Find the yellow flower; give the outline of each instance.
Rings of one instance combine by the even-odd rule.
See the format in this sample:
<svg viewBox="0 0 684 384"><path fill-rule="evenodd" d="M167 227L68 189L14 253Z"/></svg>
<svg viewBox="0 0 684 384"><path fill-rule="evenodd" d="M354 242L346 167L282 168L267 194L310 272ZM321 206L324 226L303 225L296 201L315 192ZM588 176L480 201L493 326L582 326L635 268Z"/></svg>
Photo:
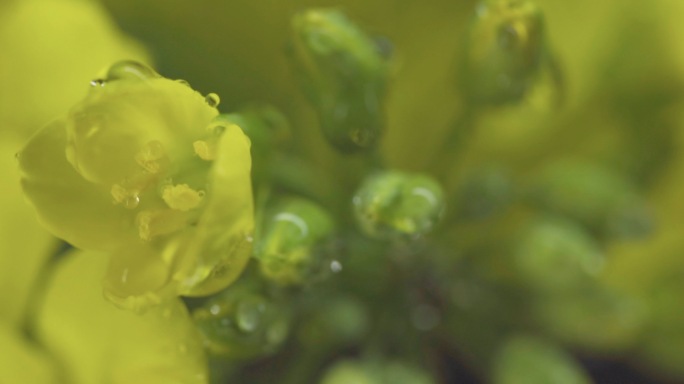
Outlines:
<svg viewBox="0 0 684 384"><path fill-rule="evenodd" d="M230 284L242 271L250 255L253 226L253 205L250 178L251 161L249 140L238 126L213 119L219 114L215 106L219 98L211 93L206 99L184 83L163 78L137 63L123 62L111 67L105 80L93 81L92 92L65 117L48 125L34 136L20 154L19 159L23 174L22 185L43 223L55 234L78 248L109 252L111 257L104 284L106 295L121 306L133 309L143 309L176 295L203 295L215 292Z"/></svg>
<svg viewBox="0 0 684 384"><path fill-rule="evenodd" d="M108 260L89 255L69 256L57 269L56 274L46 273L53 264L45 264L57 248L55 239L38 223L19 186L19 173L14 156L29 135L85 95L90 74L111 62L125 58L146 58L143 50L136 44L122 36L97 2L70 1L21 0L0 2L0 13L0 90L0 174L5 180L0 198L0 356L0 383L57 383L207 383L206 362L192 324L181 302L177 299L140 317L115 308L102 297L101 278ZM30 330L33 338L26 338L26 330Z"/></svg>
<svg viewBox="0 0 684 384"><path fill-rule="evenodd" d="M140 45L120 33L99 2L85 1L23 0L0 3L0 49L2 56L0 63L0 106L0 134L12 134L23 139L42 126L61 114L85 95L90 75L113 62L125 59L148 60L145 52Z"/></svg>
<svg viewBox="0 0 684 384"><path fill-rule="evenodd" d="M46 287L46 293L26 325L33 330L34 339L27 339L20 328L0 319L0 382L40 384L57 383L83 384L100 383L165 383L202 384L208 381L206 358L196 330L183 303L176 298L141 315L122 310L105 301L101 294L100 277L107 266L107 259L91 254L77 254L66 255L57 265L50 279L38 287Z"/></svg>
<svg viewBox="0 0 684 384"><path fill-rule="evenodd" d="M36 320L38 339L59 363L65 382L76 384L107 383L121 384L140 383L148 384L163 383L201 384L208 382L205 356L196 331L184 305L179 299L171 300L140 315L116 308L101 297L100 277L107 267L107 261L100 254L70 254L57 267Z"/></svg>
<svg viewBox="0 0 684 384"><path fill-rule="evenodd" d="M121 34L98 2L38 0L0 1L0 87L0 174L5 180L0 198L0 300L0 317L12 324L16 324L28 305L28 295L40 267L49 256L49 250L55 246L53 237L39 225L24 198L18 183L19 176L14 157L29 136L39 128L72 105L85 95L90 74L114 61L126 58L145 59L147 55L139 45Z"/></svg>
<svg viewBox="0 0 684 384"><path fill-rule="evenodd" d="M0 349L0 382L7 383L22 383L39 384L58 383L57 379L55 367L49 356L35 346L30 343L24 338L19 329L0 321L0 345L2 345L2 349Z"/></svg>
<svg viewBox="0 0 684 384"><path fill-rule="evenodd" d="M26 204L18 182L19 174L14 157L19 145L15 140L0 140L0 175L4 179L2 192L0 195L0 259L0 322L5 322L9 325L16 326L21 322L23 315L27 310L31 288L42 265L48 257L50 252L55 246L55 240L35 219L30 207Z"/></svg>

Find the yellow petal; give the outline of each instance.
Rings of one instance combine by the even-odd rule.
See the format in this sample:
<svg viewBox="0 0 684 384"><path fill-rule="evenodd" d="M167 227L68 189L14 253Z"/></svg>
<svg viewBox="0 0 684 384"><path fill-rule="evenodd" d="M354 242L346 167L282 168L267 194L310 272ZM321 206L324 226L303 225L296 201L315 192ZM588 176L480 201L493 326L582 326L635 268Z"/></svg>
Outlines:
<svg viewBox="0 0 684 384"><path fill-rule="evenodd" d="M29 343L19 332L17 328L0 321L0 365L0 383L14 383L43 384L56 383L58 382L54 365L52 361L43 353L37 348Z"/></svg>
<svg viewBox="0 0 684 384"><path fill-rule="evenodd" d="M20 143L10 140L0 140L0 176L3 180L3 187L0 196L0 218L0 304L0 318L9 323L18 324L25 312L31 289L38 275L43 264L56 244L55 240L38 222L30 206L26 203L19 184L19 173L14 156L18 149Z"/></svg>
<svg viewBox="0 0 684 384"><path fill-rule="evenodd" d="M67 121L69 159L81 175L89 181L109 185L121 182L143 171L154 174L168 171L169 162L185 160L194 156L193 142L203 137L208 123L218 114L217 110L206 103L204 97L187 86L169 79L156 78L145 81L107 81L103 87L94 88L88 96L72 110Z"/></svg>
<svg viewBox="0 0 684 384"><path fill-rule="evenodd" d="M207 194L208 200L196 229L178 244L179 263L174 278L181 283L181 293L187 295L205 295L219 291L231 283L240 275L251 255L254 226L254 210L250 174L251 168L250 145L249 140L238 126L233 124L226 127L218 144L217 156L209 175L210 183Z"/></svg>
<svg viewBox="0 0 684 384"><path fill-rule="evenodd" d="M38 132L19 155L19 162L23 173L22 184L24 191L34 206L43 224L55 235L80 248L99 250L115 249L119 244L133 234L133 222L126 222L126 210L113 204L109 191L88 182L81 178L67 161L65 153L66 139L65 124L63 120L57 120Z"/></svg>
<svg viewBox="0 0 684 384"><path fill-rule="evenodd" d="M3 131L14 130L16 135L24 138L65 111L86 94L93 74L115 61L125 59L146 59L146 55L140 46L124 37L116 27L100 4L92 1L63 1L36 0L32 1L16 1L6 5L0 10L0 49L2 56L0 63L0 83L2 87L0 94L0 121Z"/></svg>
<svg viewBox="0 0 684 384"><path fill-rule="evenodd" d="M178 300L170 301L141 315L118 309L102 297L101 280L107 266L107 261L102 255L78 252L70 255L57 267L54 277L49 286L38 322L38 333L40 339L51 353L59 358L69 383L80 384L104 383L129 384L208 383L206 360L195 329L183 304Z"/></svg>

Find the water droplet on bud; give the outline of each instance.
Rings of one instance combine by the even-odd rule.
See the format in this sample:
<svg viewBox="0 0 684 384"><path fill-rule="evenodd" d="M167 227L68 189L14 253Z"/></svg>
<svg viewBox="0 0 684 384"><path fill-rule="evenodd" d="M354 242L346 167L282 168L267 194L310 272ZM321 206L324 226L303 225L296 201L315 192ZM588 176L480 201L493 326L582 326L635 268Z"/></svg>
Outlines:
<svg viewBox="0 0 684 384"><path fill-rule="evenodd" d="M243 300L238 304L236 316L236 321L238 328L244 332L253 332L259 327L262 321L262 318L266 308L266 304L265 300L254 297Z"/></svg>
<svg viewBox="0 0 684 384"><path fill-rule="evenodd" d="M333 273L338 273L342 271L342 265L339 261L335 260L333 260L330 264L330 268Z"/></svg>
<svg viewBox="0 0 684 384"><path fill-rule="evenodd" d="M441 185L428 176L420 174L412 174L395 171L386 171L368 176L356 193L353 199L355 214L359 226L366 235L376 238L385 238L402 237L408 239L417 238L431 231L441 218L444 208L444 199Z"/></svg>

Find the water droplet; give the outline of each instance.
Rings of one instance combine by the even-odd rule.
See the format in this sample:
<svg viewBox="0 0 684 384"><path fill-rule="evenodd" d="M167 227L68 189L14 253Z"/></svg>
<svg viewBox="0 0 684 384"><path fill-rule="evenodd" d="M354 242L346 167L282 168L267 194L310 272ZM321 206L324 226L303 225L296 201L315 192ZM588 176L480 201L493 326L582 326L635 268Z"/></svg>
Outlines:
<svg viewBox="0 0 684 384"><path fill-rule="evenodd" d="M342 271L342 265L339 261L335 260L333 260L330 264L330 268L333 273L338 273Z"/></svg>
<svg viewBox="0 0 684 384"><path fill-rule="evenodd" d="M226 130L226 126L224 125L216 125L213 129L213 133L217 136L218 136L222 135L225 131Z"/></svg>
<svg viewBox="0 0 684 384"><path fill-rule="evenodd" d="M119 80L123 79L144 80L161 77L156 72L149 67L141 63L130 60L124 60L126 61L121 61L114 64L108 69L107 76L107 80Z"/></svg>
<svg viewBox="0 0 684 384"><path fill-rule="evenodd" d="M236 322L239 329L245 332L254 332L260 325L265 308L265 304L263 300L257 299L242 300L238 305L236 316Z"/></svg>
<svg viewBox="0 0 684 384"><path fill-rule="evenodd" d="M106 85L106 81L103 79L93 79L95 80L91 80L90 83L91 87L102 87Z"/></svg>
<svg viewBox="0 0 684 384"><path fill-rule="evenodd" d="M219 305L215 304L209 308L209 312L213 315L217 315L221 312L221 308Z"/></svg>
<svg viewBox="0 0 684 384"><path fill-rule="evenodd" d="M125 208L129 209L133 209L137 208L140 202L140 198L138 194L133 194L128 196L127 196L123 199L122 203Z"/></svg>
<svg viewBox="0 0 684 384"><path fill-rule="evenodd" d="M246 235L245 237L245 241L249 243L251 243L255 240L254 239L252 235Z"/></svg>
<svg viewBox="0 0 684 384"><path fill-rule="evenodd" d="M217 108L220 103L220 99L218 95L214 93L210 93L206 95L205 100L210 107L212 107Z"/></svg>
<svg viewBox="0 0 684 384"><path fill-rule="evenodd" d="M368 145L370 140L370 136L367 130L363 129L355 129L350 132L350 137L353 142L357 145L362 147Z"/></svg>

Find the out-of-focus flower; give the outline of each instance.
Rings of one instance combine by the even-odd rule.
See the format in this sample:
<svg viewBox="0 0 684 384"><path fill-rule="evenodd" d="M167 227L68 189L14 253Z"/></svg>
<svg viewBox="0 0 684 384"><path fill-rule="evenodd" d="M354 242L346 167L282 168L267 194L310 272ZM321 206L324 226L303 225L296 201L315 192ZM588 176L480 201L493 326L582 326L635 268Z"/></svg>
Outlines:
<svg viewBox="0 0 684 384"><path fill-rule="evenodd" d="M0 140L0 174L5 180L0 196L0 264L0 321L12 326L18 326L21 322L25 313L28 309L31 290L35 283L41 267L56 245L53 237L48 234L36 220L30 206L26 204L18 182L19 174L14 156L17 149L17 144L15 140Z"/></svg>
<svg viewBox="0 0 684 384"><path fill-rule="evenodd" d="M48 285L43 304L37 314L37 337L59 366L64 379L68 383L79 384L102 383L123 383L160 384L176 383L199 384L208 382L207 365L198 335L185 307L179 299L171 300L140 315L117 308L103 298L101 292L101 277L107 267L107 260L101 255L76 252L70 255L57 266L55 273Z"/></svg>
<svg viewBox="0 0 684 384"><path fill-rule="evenodd" d="M96 383L188 383L201 384L207 382L207 364L197 333L182 302L177 298L140 315L121 310L105 300L101 294L101 276L107 266L107 260L99 255L77 253L64 256L48 280L36 286L46 290L41 302L35 302L26 326L34 337L27 339L25 330L11 324L4 318L0 319L0 382L40 384L55 383L85 384Z"/></svg>
<svg viewBox="0 0 684 384"><path fill-rule="evenodd" d="M32 133L72 105L86 93L90 74L115 61L126 58L147 59L143 48L119 32L107 14L97 2L71 1L20 0L0 2L0 49L2 56L0 63L0 174L6 181L0 194L0 295L0 317L13 324L18 324L28 305L29 293L40 268L54 246L52 236L37 222L31 209L25 202L18 182L19 172L16 166L15 154Z"/></svg>
<svg viewBox="0 0 684 384"><path fill-rule="evenodd" d="M434 380L423 370L409 363L401 361L375 361L371 360L367 361L343 360L336 363L325 372L320 382L322 384L342 384L347 383L370 384L388 383L407 384L433 384Z"/></svg>
<svg viewBox="0 0 684 384"><path fill-rule="evenodd" d="M221 290L239 275L250 255L253 224L249 141L237 124L226 125L216 119L218 96L211 94L206 98L193 90L185 83L162 78L138 63L122 62L110 68L105 79L93 81L92 92L65 117L50 124L35 135L19 155L24 190L44 223L53 233L79 248L110 252L111 258L104 285L107 297L124 307L141 310L178 294L203 295Z"/></svg>
<svg viewBox="0 0 684 384"><path fill-rule="evenodd" d="M9 325L3 321L0 321L0 345L2 345L2 349L0 349L0 382L7 383L23 383L40 384L57 383L58 379L54 363L46 353L30 343L20 329Z"/></svg>
<svg viewBox="0 0 684 384"><path fill-rule="evenodd" d="M572 357L556 346L539 339L519 335L511 338L502 345L494 363L493 383L500 384L520 384L524 383L535 384L551 383L564 384L589 384L591 381Z"/></svg>
<svg viewBox="0 0 684 384"><path fill-rule="evenodd" d="M121 33L98 2L83 1L20 0L0 5L0 48L2 52L0 67L0 134L11 134L24 139L38 128L60 115L85 95L91 75L113 62L125 59L149 61L141 46Z"/></svg>
<svg viewBox="0 0 684 384"><path fill-rule="evenodd" d="M91 74L114 61L133 58L146 60L146 55L140 46L120 33L97 2L68 1L20 0L0 3L0 49L3 53L0 65L0 174L5 180L0 197L0 343L0 382L15 383L207 383L206 362L193 327L181 302L175 299L141 317L118 309L102 297L101 279L108 260L91 255L70 255L52 272L54 264L47 261L58 248L54 238L39 224L31 207L26 203L19 184L20 173L14 156L29 135L86 95Z"/></svg>

